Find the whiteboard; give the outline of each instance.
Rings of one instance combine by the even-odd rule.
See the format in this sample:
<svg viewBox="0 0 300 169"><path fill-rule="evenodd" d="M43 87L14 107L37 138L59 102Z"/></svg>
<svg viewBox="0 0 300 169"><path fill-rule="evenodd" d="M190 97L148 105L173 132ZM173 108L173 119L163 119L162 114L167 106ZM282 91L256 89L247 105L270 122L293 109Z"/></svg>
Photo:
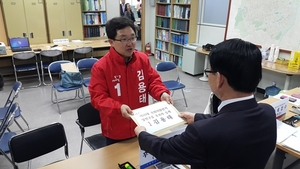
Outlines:
<svg viewBox="0 0 300 169"><path fill-rule="evenodd" d="M266 46L270 46L273 44L281 49L290 50L300 50L300 0L235 0L231 0L230 9L228 19L226 35L226 39L235 38L240 38L251 42L258 45Z"/></svg>

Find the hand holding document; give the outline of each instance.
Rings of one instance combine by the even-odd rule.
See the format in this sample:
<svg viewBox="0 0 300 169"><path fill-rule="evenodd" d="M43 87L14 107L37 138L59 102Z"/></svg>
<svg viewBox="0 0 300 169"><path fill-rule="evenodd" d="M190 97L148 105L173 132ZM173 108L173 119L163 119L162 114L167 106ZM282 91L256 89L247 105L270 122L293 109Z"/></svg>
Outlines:
<svg viewBox="0 0 300 169"><path fill-rule="evenodd" d="M131 115L131 117L136 124L140 126L144 126L145 127L147 132L151 134L155 134L155 133L164 131L177 126L182 125L186 123L183 119L178 116L179 112L178 111L172 104L168 104L167 102L163 101L162 102L158 102L154 104L137 109L133 110L133 115Z"/></svg>

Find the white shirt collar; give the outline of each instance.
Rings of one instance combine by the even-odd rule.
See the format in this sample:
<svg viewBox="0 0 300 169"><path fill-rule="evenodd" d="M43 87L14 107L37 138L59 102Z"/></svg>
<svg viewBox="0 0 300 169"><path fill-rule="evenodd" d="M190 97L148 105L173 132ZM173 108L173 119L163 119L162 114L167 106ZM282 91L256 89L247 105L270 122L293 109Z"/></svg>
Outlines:
<svg viewBox="0 0 300 169"><path fill-rule="evenodd" d="M223 101L221 103L218 107L218 112L225 106L231 103L232 103L236 102L250 99L254 98L254 95L251 95L249 96L238 98L231 99Z"/></svg>

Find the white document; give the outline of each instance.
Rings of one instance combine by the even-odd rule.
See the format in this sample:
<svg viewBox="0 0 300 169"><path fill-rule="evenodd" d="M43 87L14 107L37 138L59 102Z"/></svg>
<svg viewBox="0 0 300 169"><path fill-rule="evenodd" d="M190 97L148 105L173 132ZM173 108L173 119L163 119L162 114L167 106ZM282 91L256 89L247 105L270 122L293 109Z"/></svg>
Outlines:
<svg viewBox="0 0 300 169"><path fill-rule="evenodd" d="M61 64L61 69L67 72L79 72L79 71L77 67L74 62L71 62L67 63Z"/></svg>
<svg viewBox="0 0 300 169"><path fill-rule="evenodd" d="M280 143L285 140L292 135L297 132L297 128L295 128L291 126L286 124L279 120L275 120L277 121L277 141L275 142ZM300 143L299 144L300 146Z"/></svg>
<svg viewBox="0 0 300 169"><path fill-rule="evenodd" d="M300 152L300 138L294 135L291 136L284 141L283 140L282 145L294 150Z"/></svg>
<svg viewBox="0 0 300 169"><path fill-rule="evenodd" d="M133 110L134 115L130 116L136 124L140 126L144 126L145 127L147 132L152 134L156 132L176 126L178 126L186 123L183 119L178 116L179 113L177 109L172 105L164 101L160 102L158 102L154 104L137 109Z"/></svg>

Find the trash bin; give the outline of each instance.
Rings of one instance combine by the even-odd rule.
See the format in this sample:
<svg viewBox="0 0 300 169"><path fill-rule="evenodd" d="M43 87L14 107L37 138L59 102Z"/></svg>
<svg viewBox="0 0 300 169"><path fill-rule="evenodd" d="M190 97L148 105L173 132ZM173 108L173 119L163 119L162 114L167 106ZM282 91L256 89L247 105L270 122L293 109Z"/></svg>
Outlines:
<svg viewBox="0 0 300 169"><path fill-rule="evenodd" d="M193 43L191 44L186 44L183 48L183 52L182 67L182 71L183 71L189 74L194 75L202 74L204 72L204 68L205 56L201 55L200 53L196 52L197 47L202 47L200 46L202 45Z"/></svg>
<svg viewBox="0 0 300 169"><path fill-rule="evenodd" d="M268 98L270 96L274 96L278 94L281 90L280 88L276 87L276 83L274 81L272 85L273 86L266 87L265 91L264 98Z"/></svg>

